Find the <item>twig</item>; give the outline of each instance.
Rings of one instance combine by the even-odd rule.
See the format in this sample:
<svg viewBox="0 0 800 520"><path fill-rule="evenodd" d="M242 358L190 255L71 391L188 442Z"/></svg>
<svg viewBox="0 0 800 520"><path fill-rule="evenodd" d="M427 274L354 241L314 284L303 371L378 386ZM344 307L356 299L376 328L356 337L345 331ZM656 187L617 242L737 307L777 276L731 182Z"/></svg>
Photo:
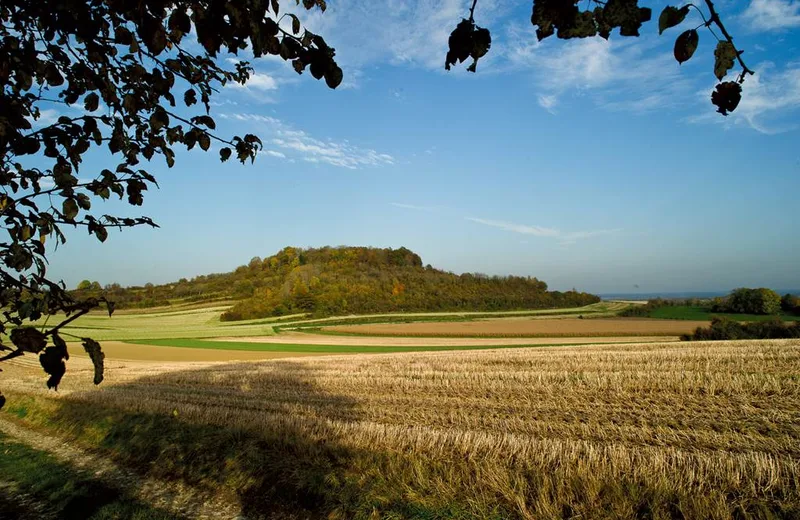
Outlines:
<svg viewBox="0 0 800 520"><path fill-rule="evenodd" d="M709 22L715 23L719 28L722 34L725 38L733 47L736 53L737 59L743 70L743 71L740 77L740 82L743 81L745 74L755 75L753 71L747 67L741 57L743 51L739 51L734 44L732 36L730 35L722 22L713 4L712 0L704 0L709 10L710 15Z"/></svg>
<svg viewBox="0 0 800 520"><path fill-rule="evenodd" d="M469 22L474 22L474 11L476 7L477 1L478 0L473 0L472 7L471 5L470 12Z"/></svg>

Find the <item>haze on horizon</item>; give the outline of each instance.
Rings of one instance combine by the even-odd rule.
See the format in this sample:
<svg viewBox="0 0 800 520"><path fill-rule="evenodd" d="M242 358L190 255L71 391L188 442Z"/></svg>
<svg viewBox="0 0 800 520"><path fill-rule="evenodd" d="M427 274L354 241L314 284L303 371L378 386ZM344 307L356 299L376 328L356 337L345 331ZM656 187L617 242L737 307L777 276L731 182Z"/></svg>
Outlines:
<svg viewBox="0 0 800 520"><path fill-rule="evenodd" d="M151 216L162 228L113 231L105 244L75 231L50 259L50 274L74 287L82 278L126 285L160 283L233 269L255 256L267 257L286 246L360 245L408 248L421 255L423 262L448 271L537 276L555 290L574 288L597 293L724 291L741 286L763 286L779 289L800 288L800 236L795 215L800 187L800 128L800 1L760 0L725 6L728 24L757 74L745 83L742 105L728 119L715 114L707 98L713 85L711 41L703 34L697 56L679 68L672 56L673 32L659 38L652 22L634 43L620 38L536 42L526 4L501 0L480 3L477 13L494 34L492 50L473 75L459 69L445 74L443 63L450 23L465 12L464 2L422 2L358 4L344 0L308 20L309 29L324 32L345 72L345 87L332 92L278 60L255 60L257 74L246 88L225 88L212 107L220 133L251 132L261 136L266 148L254 165L223 164L201 152L179 152L174 170L155 160L150 166L162 189L146 193L143 208L108 201L98 207L110 213ZM85 176L103 168L102 156L88 157L80 172ZM653 2L654 13L666 2Z"/></svg>

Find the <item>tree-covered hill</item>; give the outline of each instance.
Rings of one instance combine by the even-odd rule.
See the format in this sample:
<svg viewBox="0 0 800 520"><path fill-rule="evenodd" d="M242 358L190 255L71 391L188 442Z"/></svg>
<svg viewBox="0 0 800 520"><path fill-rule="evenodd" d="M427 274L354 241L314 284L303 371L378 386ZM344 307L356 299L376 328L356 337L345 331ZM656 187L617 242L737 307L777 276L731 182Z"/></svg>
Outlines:
<svg viewBox="0 0 800 520"><path fill-rule="evenodd" d="M423 265L420 256L405 248L389 249L362 247L328 247L304 249L288 247L265 259L257 258L229 273L207 275L166 285L125 288L115 285L106 286L104 294L122 306L137 307L160 305L179 299L183 301L202 301L223 298L239 300L222 318L230 321L304 312L319 316L353 313L368 313L426 311L488 311L583 306L600 301L597 296L576 291L560 292L547 290L547 284L533 277L507 276L502 277L468 273L459 275ZM82 281L80 293L98 292L98 284Z"/></svg>

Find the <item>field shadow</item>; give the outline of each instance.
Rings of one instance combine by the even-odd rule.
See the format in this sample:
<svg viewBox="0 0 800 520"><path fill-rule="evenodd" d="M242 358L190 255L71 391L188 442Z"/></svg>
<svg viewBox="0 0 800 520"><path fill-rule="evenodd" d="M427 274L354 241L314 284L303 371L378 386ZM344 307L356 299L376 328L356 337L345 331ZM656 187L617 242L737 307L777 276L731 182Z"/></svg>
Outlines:
<svg viewBox="0 0 800 520"><path fill-rule="evenodd" d="M339 504L359 494L358 483L341 480L354 454L340 443L341 438L334 428L313 426L334 421L356 421L359 415L353 399L328 393L315 382L315 366L292 362L277 362L239 363L150 376L96 391L72 395L59 401L57 410L49 414L49 419L70 438L78 440L85 446L146 478L150 477L187 484L200 491L239 502L244 518L322 518L332 510L331 497ZM266 364L279 368L264 371Z"/></svg>
<svg viewBox="0 0 800 520"><path fill-rule="evenodd" d="M48 518L79 519L124 518L146 518L152 520L177 520L188 517L173 514L166 510L143 502L135 498L128 490L100 481L88 472L58 460L49 453L27 446L0 434L3 449L0 453L0 473L2 482L0 486L0 518L15 518L20 520Z"/></svg>

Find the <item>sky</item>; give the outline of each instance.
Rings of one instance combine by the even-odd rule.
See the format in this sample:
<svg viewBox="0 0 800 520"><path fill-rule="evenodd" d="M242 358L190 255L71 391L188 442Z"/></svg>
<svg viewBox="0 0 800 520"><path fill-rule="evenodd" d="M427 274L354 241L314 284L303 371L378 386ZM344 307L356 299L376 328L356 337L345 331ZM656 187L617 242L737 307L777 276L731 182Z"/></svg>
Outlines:
<svg viewBox="0 0 800 520"><path fill-rule="evenodd" d="M254 164L219 163L218 153L179 152L171 170L158 158L149 165L161 188L146 193L144 206L134 209L118 202L95 203L99 211L151 216L161 228L114 231L104 245L79 230L68 230L68 243L51 252L49 274L73 287L82 279L127 285L168 282L203 274L229 271L257 256L267 257L286 246L351 245L410 248L435 267L451 271L537 276L552 288L605 292L725 291L742 285L800 289L800 234L796 230L800 182L800 0L717 1L717 7L755 76L746 78L741 106L729 118L718 115L712 105L714 36L702 29L696 56L680 67L672 55L673 42L683 29L673 28L658 36L657 18L665 3L640 0L655 13L638 38L536 41L528 1L478 0L475 21L492 31L492 47L474 75L461 66L444 71L448 35L472 3L459 0L329 0L327 12L301 13L301 21L335 48L346 79L336 91L274 57L252 61L256 73L246 87L225 86L212 102L219 135L257 133L266 145ZM92 177L107 165L97 156L83 164L79 177ZM691 13L684 30L701 22Z"/></svg>

